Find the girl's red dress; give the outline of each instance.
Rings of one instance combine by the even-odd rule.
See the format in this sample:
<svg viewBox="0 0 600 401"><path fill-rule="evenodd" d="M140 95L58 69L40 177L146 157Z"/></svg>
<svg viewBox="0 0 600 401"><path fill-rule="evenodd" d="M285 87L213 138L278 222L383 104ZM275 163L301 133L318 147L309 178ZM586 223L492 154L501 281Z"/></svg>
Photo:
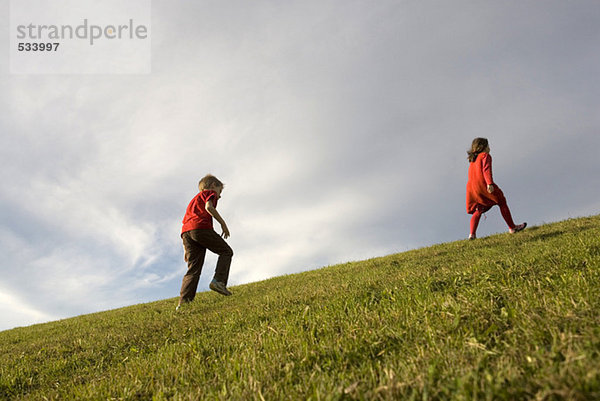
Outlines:
<svg viewBox="0 0 600 401"><path fill-rule="evenodd" d="M469 164L468 179L466 190L466 208L468 214L472 214L478 210L483 213L489 210L492 206L507 203L502 190L493 182L492 169L492 157L487 153L483 152L479 153L475 161ZM490 194L487 190L487 185L494 185L494 191Z"/></svg>

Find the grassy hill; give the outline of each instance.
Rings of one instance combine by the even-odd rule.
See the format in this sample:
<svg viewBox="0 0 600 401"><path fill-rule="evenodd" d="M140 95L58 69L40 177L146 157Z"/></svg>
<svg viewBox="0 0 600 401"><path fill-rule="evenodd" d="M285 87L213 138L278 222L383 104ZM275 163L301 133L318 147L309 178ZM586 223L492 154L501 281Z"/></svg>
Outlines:
<svg viewBox="0 0 600 401"><path fill-rule="evenodd" d="M497 235L473 241L458 241L360 262L353 262L232 288L234 297L202 292L185 310L175 313L175 298L0 333L0 399L204 400L453 399L459 400L524 399L550 400L569 399L581 400L600 399L600 215L529 228L524 233Z"/></svg>

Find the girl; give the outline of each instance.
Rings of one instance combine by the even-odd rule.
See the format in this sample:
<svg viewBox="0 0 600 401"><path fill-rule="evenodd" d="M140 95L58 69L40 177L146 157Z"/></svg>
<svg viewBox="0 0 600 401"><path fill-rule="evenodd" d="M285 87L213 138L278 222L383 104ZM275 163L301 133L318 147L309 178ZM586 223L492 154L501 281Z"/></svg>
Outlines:
<svg viewBox="0 0 600 401"><path fill-rule="evenodd" d="M487 138L475 138L472 143L471 149L467 151L470 164L468 172L468 181L466 191L466 203L467 213L473 215L470 224L470 231L469 240L476 239L476 232L481 215L490 209L493 205L499 205L501 213L509 228L510 233L515 233L521 231L526 227L527 223L515 225L513 221L503 193L499 187L494 184L492 174L492 159L489 153L490 150Z"/></svg>

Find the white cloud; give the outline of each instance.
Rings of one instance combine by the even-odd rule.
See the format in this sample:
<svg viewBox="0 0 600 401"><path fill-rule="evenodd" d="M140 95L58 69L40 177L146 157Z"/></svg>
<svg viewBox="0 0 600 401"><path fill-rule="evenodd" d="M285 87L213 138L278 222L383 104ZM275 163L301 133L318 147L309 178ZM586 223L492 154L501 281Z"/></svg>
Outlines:
<svg viewBox="0 0 600 401"><path fill-rule="evenodd" d="M0 315L2 317L0 330L3 329L21 326L26 326L37 323L47 322L56 319L57 317L46 313L31 306L22 298L11 294L3 287L0 291Z"/></svg>

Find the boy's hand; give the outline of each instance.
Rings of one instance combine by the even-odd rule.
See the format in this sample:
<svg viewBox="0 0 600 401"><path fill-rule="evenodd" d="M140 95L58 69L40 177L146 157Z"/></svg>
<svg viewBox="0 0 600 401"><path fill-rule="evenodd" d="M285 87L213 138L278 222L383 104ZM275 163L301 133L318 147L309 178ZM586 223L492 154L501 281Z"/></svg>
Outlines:
<svg viewBox="0 0 600 401"><path fill-rule="evenodd" d="M214 206L211 200L210 200L206 202L205 207L206 211L220 223L223 231L221 235L223 238L227 239L230 235L227 225Z"/></svg>
<svg viewBox="0 0 600 401"><path fill-rule="evenodd" d="M230 235L230 233L226 224L222 224L221 226L223 231L221 235L224 239L227 239Z"/></svg>
<svg viewBox="0 0 600 401"><path fill-rule="evenodd" d="M488 185L487 184L487 189L488 193L491 193L489 194L493 193L494 189L494 185L492 184Z"/></svg>

